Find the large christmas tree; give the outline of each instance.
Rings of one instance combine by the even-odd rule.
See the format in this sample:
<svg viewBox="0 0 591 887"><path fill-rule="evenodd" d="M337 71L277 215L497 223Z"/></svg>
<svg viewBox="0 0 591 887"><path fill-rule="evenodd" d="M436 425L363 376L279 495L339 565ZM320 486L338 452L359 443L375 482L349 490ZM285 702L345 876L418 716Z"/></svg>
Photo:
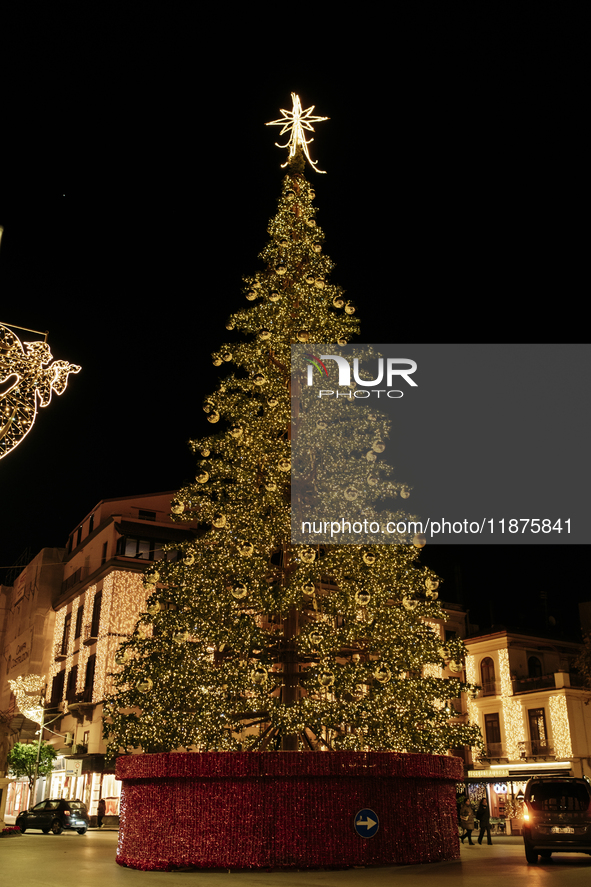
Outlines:
<svg viewBox="0 0 591 887"><path fill-rule="evenodd" d="M232 368L203 406L213 434L192 444L199 461L195 482L181 490L171 510L179 521L198 522L202 530L179 550L146 570L147 612L141 614L133 635L118 651L114 693L106 700L106 732L114 755L120 751L353 749L443 753L456 746L479 744L478 728L450 718L449 700L473 689L458 679L464 652L460 638L442 642L436 621L446 617L437 599L438 577L417 564L420 553L414 545L292 545L290 533L291 411L290 346L297 342L346 344L359 329L355 307L328 278L334 265L323 249L324 235L315 220L314 191L303 174L308 145L304 133L315 119L295 95L293 111L282 111L290 152L277 213L268 225L269 241L260 256L265 268L244 280L244 293L250 306L231 315L226 329L239 331L242 341L224 345L212 356L215 366ZM385 431L376 419L373 453L381 453Z"/></svg>

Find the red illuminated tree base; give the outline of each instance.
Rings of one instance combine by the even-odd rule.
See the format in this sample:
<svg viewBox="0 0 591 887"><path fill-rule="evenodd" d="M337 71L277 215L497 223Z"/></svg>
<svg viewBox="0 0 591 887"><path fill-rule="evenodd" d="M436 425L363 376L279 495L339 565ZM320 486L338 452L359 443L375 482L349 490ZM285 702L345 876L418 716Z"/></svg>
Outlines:
<svg viewBox="0 0 591 887"><path fill-rule="evenodd" d="M455 783L463 778L462 760L447 756L377 752L317 752L223 753L211 752L122 756L117 763L117 775L123 782L117 863L143 870L168 870L189 866L201 868L266 868L274 866L302 867L425 863L459 858ZM368 807L378 815L379 827L373 838L361 838L353 828L355 813Z"/></svg>

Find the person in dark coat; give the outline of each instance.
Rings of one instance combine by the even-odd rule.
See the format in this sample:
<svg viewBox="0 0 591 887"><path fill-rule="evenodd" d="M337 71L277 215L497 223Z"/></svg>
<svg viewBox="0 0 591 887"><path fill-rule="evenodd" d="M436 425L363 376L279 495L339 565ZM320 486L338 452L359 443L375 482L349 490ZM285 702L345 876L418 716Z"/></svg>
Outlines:
<svg viewBox="0 0 591 887"><path fill-rule="evenodd" d="M97 813L97 822L98 828L102 828L103 822L103 818L106 812L106 801L102 798L98 800Z"/></svg>
<svg viewBox="0 0 591 887"><path fill-rule="evenodd" d="M492 845L491 837L490 822L490 810L487 801L484 797L481 801L477 811L476 816L480 824L480 829L478 841L478 844L482 844L484 834L485 830L487 834L487 844Z"/></svg>
<svg viewBox="0 0 591 887"><path fill-rule="evenodd" d="M472 833L475 824L474 819L474 811L472 807L470 799L466 797L466 799L460 808L460 820L462 825L465 830L460 839L463 844L465 838L468 837L468 841L471 846L474 843L471 838Z"/></svg>

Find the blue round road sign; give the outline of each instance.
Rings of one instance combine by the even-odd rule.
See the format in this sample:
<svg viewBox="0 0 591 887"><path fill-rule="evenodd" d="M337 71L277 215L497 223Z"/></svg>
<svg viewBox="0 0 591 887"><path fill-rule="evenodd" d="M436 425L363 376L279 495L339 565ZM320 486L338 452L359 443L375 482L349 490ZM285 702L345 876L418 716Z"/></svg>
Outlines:
<svg viewBox="0 0 591 887"><path fill-rule="evenodd" d="M354 827L357 834L363 838L370 838L376 835L379 828L379 820L377 814L372 810L368 808L364 808L357 812L354 818Z"/></svg>

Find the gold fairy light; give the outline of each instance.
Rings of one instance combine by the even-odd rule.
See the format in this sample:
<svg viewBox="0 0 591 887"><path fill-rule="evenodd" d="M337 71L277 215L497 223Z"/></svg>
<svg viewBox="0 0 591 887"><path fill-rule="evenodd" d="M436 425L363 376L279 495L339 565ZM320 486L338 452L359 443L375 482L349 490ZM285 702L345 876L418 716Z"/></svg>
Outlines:
<svg viewBox="0 0 591 887"><path fill-rule="evenodd" d="M523 712L521 702L513 698L513 691L511 679L508 650L505 648L498 650L502 705L507 747L507 753L511 759L519 758L519 743L524 742L526 738L524 725Z"/></svg>
<svg viewBox="0 0 591 887"><path fill-rule="evenodd" d="M331 119L327 117L311 116L315 106L311 106L303 112L300 99L295 93L291 93L293 107L291 111L280 109L283 118L265 124L282 126L280 136L289 131L290 135L288 142L284 145L275 143L278 148L289 148L289 159L280 168L285 168L296 153L299 145L313 169L319 173L326 173L317 168L317 161L312 161L307 147L314 139L306 139L304 129L314 132L313 123L320 122Z"/></svg>
<svg viewBox="0 0 591 887"><path fill-rule="evenodd" d="M554 751L557 758L571 758L573 754L566 697L562 695L551 695L549 698L550 720L552 728Z"/></svg>
<svg viewBox="0 0 591 887"><path fill-rule="evenodd" d="M5 325L0 324L0 384L10 381L10 385L0 399L0 459L4 457L24 439L31 429L36 418L38 407L45 407L50 403L53 392L59 395L66 389L69 373L78 373L82 368L62 360L52 362L52 354L46 341L25 342L24 347L17 335Z"/></svg>

